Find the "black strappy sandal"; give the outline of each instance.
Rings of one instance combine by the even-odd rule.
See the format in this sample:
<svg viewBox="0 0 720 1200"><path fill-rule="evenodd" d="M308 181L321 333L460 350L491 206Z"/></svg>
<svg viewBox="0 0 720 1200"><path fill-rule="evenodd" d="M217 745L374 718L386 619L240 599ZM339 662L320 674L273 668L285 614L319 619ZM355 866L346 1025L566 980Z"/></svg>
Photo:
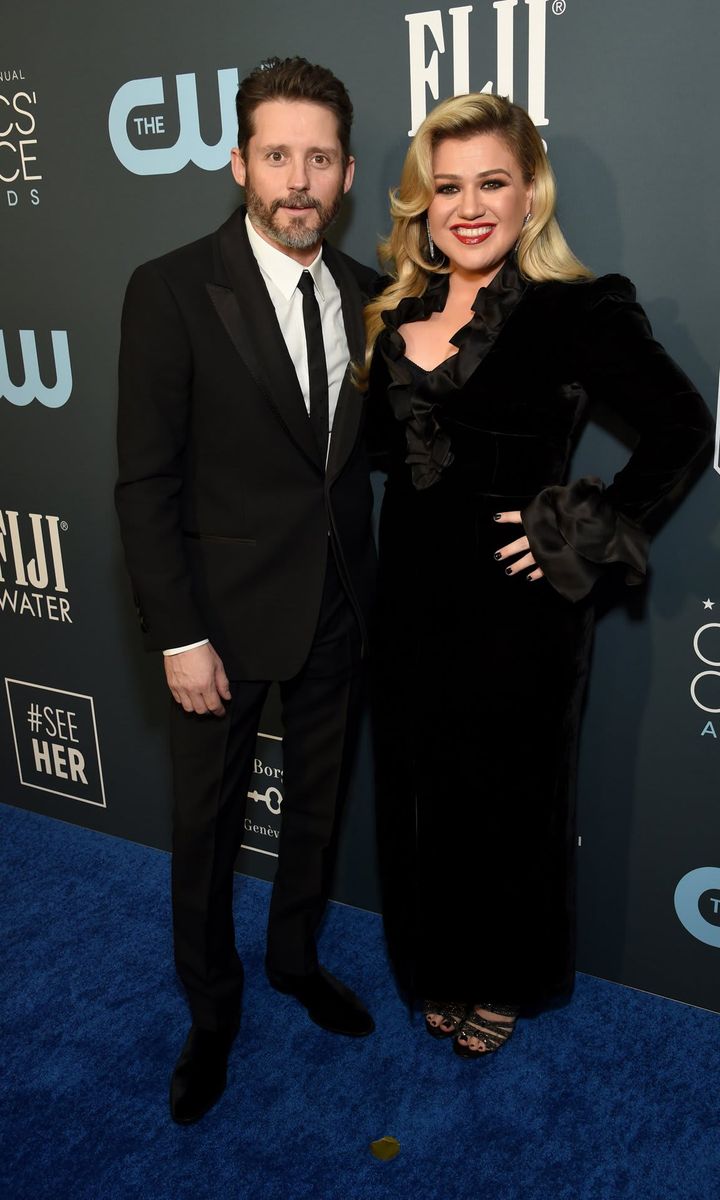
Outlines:
<svg viewBox="0 0 720 1200"><path fill-rule="evenodd" d="M449 1001L433 1001L427 1000L422 1004L425 1018L425 1027L429 1035L438 1040L454 1036L458 1031L467 1013L467 1007L464 1003ZM434 1026L429 1023L428 1018L432 1014L439 1015L442 1019L439 1025ZM445 1029L441 1026L450 1024L451 1028Z"/></svg>
<svg viewBox="0 0 720 1200"><path fill-rule="evenodd" d="M508 1041L514 1030L519 1008L487 1003L477 1003L469 1009L457 1032L452 1046L458 1056L468 1059L477 1059L496 1051ZM491 1021L483 1018L477 1011L478 1008L510 1019L506 1021ZM472 1037L484 1043L485 1049L473 1049L466 1043ZM466 1040L465 1046L460 1043L460 1037Z"/></svg>

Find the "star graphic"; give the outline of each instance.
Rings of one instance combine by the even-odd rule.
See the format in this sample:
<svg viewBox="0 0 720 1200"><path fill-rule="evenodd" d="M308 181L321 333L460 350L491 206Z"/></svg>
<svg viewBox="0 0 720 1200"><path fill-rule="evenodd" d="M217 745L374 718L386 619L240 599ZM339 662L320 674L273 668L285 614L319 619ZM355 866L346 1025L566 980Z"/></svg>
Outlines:
<svg viewBox="0 0 720 1200"><path fill-rule="evenodd" d="M714 606L715 602L709 599L703 600L703 606L705 610L712 610Z"/></svg>

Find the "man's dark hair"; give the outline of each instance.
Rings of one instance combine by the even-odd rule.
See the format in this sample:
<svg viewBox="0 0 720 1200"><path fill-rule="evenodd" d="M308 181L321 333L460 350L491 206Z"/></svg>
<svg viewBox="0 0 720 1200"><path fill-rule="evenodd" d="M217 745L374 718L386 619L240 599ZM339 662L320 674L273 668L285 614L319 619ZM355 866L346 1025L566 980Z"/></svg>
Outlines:
<svg viewBox="0 0 720 1200"><path fill-rule="evenodd" d="M349 144L353 113L353 108L345 86L327 69L300 57L281 59L274 57L263 62L245 77L240 84L236 99L238 123L238 145L241 155L245 157L247 145L254 132L253 113L261 103L274 100L301 100L320 104L330 109L336 115L339 139L345 162L349 159Z"/></svg>

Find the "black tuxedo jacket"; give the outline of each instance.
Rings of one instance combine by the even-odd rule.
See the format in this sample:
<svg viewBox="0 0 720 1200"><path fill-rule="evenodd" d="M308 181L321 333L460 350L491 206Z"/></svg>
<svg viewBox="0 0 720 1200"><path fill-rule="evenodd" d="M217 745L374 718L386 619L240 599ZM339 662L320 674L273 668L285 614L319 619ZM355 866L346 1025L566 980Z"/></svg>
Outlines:
<svg viewBox="0 0 720 1200"><path fill-rule="evenodd" d="M330 540L364 634L375 580L369 473L362 437L363 399L345 375L337 406L326 469L316 444L297 377L266 288L247 239L242 208L215 233L137 268L129 282L123 312L119 375L119 477L115 494L126 557L147 649L164 649L210 638L232 679L283 679L293 677L307 657L316 625ZM364 353L363 294L373 288L374 273L325 243L322 255L340 290L350 356L359 360Z"/></svg>

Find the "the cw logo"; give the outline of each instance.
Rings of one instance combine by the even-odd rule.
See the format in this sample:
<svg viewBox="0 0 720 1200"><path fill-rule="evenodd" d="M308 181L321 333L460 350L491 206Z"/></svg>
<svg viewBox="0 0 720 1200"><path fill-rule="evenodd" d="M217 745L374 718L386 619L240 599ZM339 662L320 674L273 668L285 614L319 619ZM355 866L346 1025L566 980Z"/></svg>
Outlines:
<svg viewBox="0 0 720 1200"><path fill-rule="evenodd" d="M688 932L698 940L713 947L720 948L720 868L705 867L693 870L686 874L677 885L674 899L677 916Z"/></svg>
<svg viewBox="0 0 720 1200"><path fill-rule="evenodd" d="M67 333L59 330L51 331L56 383L51 388L43 384L40 375L35 334L33 330L20 330L19 335L25 380L19 385L11 381L3 332L0 329L0 394L15 406L26 406L36 399L47 408L59 408L70 399L73 384Z"/></svg>
<svg viewBox="0 0 720 1200"><path fill-rule="evenodd" d="M204 170L218 170L228 164L230 148L235 144L235 97L238 86L238 73L236 67L217 71L222 131L218 142L211 146L204 141L200 132L196 80L194 73L175 76L180 133L173 146L141 149L132 144L128 136L128 120L135 110L144 108L146 115L132 118L138 137L164 132L164 114L158 112L166 102L163 81L160 77L129 81L121 86L112 101L109 114L109 136L115 154L124 167L136 175L154 175L176 173L192 162ZM147 116L147 109L155 109L154 116Z"/></svg>

